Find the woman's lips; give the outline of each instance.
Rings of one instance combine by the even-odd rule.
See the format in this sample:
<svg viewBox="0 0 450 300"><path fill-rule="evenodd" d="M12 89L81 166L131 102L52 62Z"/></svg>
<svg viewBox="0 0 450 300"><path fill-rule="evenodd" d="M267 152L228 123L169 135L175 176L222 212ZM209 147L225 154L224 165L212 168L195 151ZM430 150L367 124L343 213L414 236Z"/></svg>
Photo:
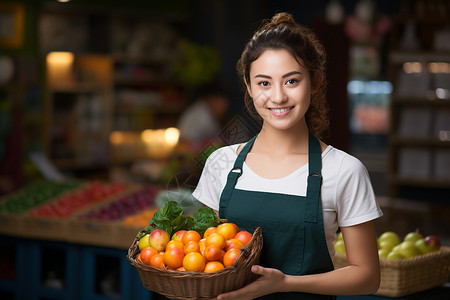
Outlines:
<svg viewBox="0 0 450 300"><path fill-rule="evenodd" d="M280 117L287 115L293 108L295 106L290 106L292 107L276 108L268 108L273 116Z"/></svg>

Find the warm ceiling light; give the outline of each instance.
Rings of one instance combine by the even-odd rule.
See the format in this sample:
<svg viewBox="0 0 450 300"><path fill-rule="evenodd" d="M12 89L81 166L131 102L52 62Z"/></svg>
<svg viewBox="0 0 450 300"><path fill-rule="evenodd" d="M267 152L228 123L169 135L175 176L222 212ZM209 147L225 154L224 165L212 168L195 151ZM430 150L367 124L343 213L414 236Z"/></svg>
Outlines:
<svg viewBox="0 0 450 300"><path fill-rule="evenodd" d="M64 3L70 2L72 0L57 0L57 2Z"/></svg>

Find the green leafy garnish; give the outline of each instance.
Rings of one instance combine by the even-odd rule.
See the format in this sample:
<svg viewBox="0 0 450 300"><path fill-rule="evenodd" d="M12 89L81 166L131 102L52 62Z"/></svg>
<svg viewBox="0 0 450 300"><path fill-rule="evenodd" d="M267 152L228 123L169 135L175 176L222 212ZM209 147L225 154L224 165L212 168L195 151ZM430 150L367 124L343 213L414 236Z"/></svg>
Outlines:
<svg viewBox="0 0 450 300"><path fill-rule="evenodd" d="M219 219L213 209L207 207L203 207L196 210L193 215L194 224L193 229L194 230L200 233L202 237L207 228L211 227L215 227L220 224L226 222L226 220L224 219Z"/></svg>
<svg viewBox="0 0 450 300"><path fill-rule="evenodd" d="M149 221L149 225L137 234L136 239L138 240L147 234L151 233L154 229L161 229L167 232L170 237L176 232L180 230L196 230L202 237L205 230L210 227L214 227L227 221L224 219L219 219L213 209L205 207L200 208L195 211L192 217L183 215L183 211L178 202L172 201L167 201L154 215Z"/></svg>

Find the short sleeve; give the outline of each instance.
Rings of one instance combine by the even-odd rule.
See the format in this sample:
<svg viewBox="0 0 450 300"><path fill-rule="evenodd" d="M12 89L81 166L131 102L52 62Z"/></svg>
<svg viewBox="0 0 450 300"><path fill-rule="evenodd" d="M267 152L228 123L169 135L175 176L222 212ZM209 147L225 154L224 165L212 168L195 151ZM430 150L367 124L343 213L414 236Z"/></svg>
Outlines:
<svg viewBox="0 0 450 300"><path fill-rule="evenodd" d="M238 145L229 146L223 147L213 152L207 159L198 183L196 188L193 193L194 198L195 198L207 206L215 210L219 210L220 196L225 185L228 172L232 169L236 156L236 149Z"/></svg>
<svg viewBox="0 0 450 300"><path fill-rule="evenodd" d="M338 225L342 227L357 225L377 218L382 216L382 212L376 199L367 169L364 166L359 160L351 156L346 156L341 162L338 175L339 181L336 188L336 195L338 218Z"/></svg>

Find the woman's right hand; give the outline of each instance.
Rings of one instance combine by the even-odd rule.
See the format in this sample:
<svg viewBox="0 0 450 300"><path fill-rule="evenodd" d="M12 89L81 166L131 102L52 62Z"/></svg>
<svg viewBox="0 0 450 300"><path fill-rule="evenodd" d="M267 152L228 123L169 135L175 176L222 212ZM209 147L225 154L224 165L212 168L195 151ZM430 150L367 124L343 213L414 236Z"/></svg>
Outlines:
<svg viewBox="0 0 450 300"><path fill-rule="evenodd" d="M237 299L241 300L246 299L252 299L260 297L272 293L281 291L281 288L285 279L285 274L280 271L276 269L270 268L265 268L258 265L254 265L251 270L255 274L262 275L257 280L240 289L222 294L218 295L214 300L220 300Z"/></svg>

